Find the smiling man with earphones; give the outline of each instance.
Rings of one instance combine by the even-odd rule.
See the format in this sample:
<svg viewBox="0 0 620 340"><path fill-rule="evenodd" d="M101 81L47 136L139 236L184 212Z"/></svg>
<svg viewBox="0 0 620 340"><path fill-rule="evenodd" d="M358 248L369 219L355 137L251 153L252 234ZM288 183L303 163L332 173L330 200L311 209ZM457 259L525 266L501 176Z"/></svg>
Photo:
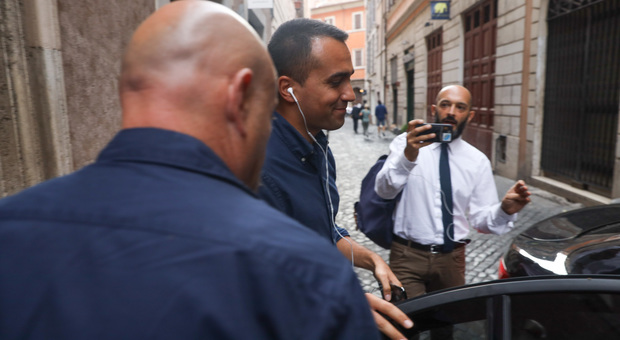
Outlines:
<svg viewBox="0 0 620 340"><path fill-rule="evenodd" d="M378 195L386 199L392 199L402 190L402 196L396 207L393 241L390 254L390 266L402 283L410 297L441 289L465 284L465 247L470 225L482 233L504 234L512 228L517 214L530 200L530 193L522 180L518 181L499 202L490 162L483 153L460 138L465 127L475 114L471 107L471 93L462 86L453 85L442 88L431 111L437 123L452 124L453 132L449 143L431 143L436 134L424 134L432 127L419 119L409 122L407 131L394 139L390 146L390 153L383 167L376 177L375 189Z"/></svg>
<svg viewBox="0 0 620 340"><path fill-rule="evenodd" d="M400 283L380 256L361 246L351 239L345 229L338 227L334 220L338 211L339 195L336 186L335 162L323 130L336 130L344 124L347 104L356 98L350 81L354 71L349 50L345 42L348 34L335 27L317 20L305 19L295 19L282 24L272 36L268 49L278 72L277 91L279 95L279 103L273 116L272 134L268 144L259 195L273 206L316 232L338 248L356 266L370 270L382 284L387 301L391 298L390 284L400 285ZM406 328L412 327L412 322L395 306L371 294L366 294L379 329L394 340L404 338L380 313L388 316ZM344 287L325 287L329 289L347 289Z"/></svg>

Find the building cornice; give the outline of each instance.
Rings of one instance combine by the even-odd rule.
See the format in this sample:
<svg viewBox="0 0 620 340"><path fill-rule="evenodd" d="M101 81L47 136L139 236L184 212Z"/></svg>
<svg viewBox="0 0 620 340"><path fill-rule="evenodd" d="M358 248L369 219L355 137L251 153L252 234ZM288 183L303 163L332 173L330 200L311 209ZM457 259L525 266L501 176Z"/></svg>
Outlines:
<svg viewBox="0 0 620 340"><path fill-rule="evenodd" d="M404 0L389 12L387 14L386 37L387 43L392 42L414 19L416 17L430 5L430 0Z"/></svg>

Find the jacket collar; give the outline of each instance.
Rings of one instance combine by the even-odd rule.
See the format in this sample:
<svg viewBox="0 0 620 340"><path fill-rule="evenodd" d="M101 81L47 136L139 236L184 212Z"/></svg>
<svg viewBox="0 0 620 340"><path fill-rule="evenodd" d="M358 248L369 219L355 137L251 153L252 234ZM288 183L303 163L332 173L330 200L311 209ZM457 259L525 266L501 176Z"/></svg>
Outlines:
<svg viewBox="0 0 620 340"><path fill-rule="evenodd" d="M304 158L308 159L311 155L315 153L317 146L307 140L283 117L278 112L274 112L273 117L273 133L276 137L281 139L282 143L290 149L297 158ZM327 150L328 141L326 136L322 131L315 135L314 137L324 150Z"/></svg>
<svg viewBox="0 0 620 340"><path fill-rule="evenodd" d="M226 164L206 145L201 141L191 136L169 130L154 128L133 128L121 130L102 151L97 158L97 162L136 162L156 164L179 168L213 177L217 177L233 184L250 193L254 194L248 187L235 177Z"/></svg>

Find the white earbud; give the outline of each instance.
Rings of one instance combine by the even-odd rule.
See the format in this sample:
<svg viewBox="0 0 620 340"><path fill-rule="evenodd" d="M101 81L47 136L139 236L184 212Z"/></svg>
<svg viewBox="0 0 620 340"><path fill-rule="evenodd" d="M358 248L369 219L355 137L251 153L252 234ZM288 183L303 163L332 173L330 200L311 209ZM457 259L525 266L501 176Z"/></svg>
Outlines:
<svg viewBox="0 0 620 340"><path fill-rule="evenodd" d="M288 87L287 90L288 94L289 92L290 94L294 100L297 104L299 106L299 104L299 103L296 97L293 92L293 88L292 87ZM301 108L299 107L300 108L299 109L301 113ZM303 111L302 114L303 116ZM304 118L305 120L305 117Z"/></svg>
<svg viewBox="0 0 620 340"><path fill-rule="evenodd" d="M329 166L328 155L326 151L318 142L308 129L306 120L305 116L297 99L294 94L293 87L288 87L286 91L291 95L295 102L303 119L304 126L308 135L320 149L323 153L325 158L325 187L329 189ZM342 236L336 227L333 215L334 210L330 192L330 190L327 190L328 199L330 210L330 215L332 226L340 236L348 242L351 247L351 257L352 269L355 263L352 242Z"/></svg>

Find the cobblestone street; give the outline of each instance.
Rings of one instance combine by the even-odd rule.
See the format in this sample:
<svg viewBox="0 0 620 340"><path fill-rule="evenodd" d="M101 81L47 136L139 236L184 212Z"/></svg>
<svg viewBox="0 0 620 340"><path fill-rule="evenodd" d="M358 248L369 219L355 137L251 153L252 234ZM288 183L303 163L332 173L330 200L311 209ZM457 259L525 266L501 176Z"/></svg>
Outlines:
<svg viewBox="0 0 620 340"><path fill-rule="evenodd" d="M378 246L371 241L362 233L355 230L353 203L359 199L361 181L368 170L374 164L378 157L389 152L389 145L395 134L386 131L385 138L378 138L375 124L369 126L370 137L365 137L361 134L362 128L358 128L359 134L354 134L351 119L347 118L344 126L340 129L329 133L330 146L336 159L337 171L337 183L340 194L340 208L336 221L338 225L347 229L354 240L382 256L388 262L389 251ZM499 259L508 246L512 238L533 223L561 212L581 207L579 204L573 204L560 197L530 186L533 201L521 212L513 230L503 236L480 234L472 230L470 237L472 241L466 248L466 259L467 263L466 276L466 283L475 283L497 279L497 271ZM363 269L355 268L364 290L380 296L377 283L371 272ZM495 176L499 197L503 197L514 181L500 176Z"/></svg>

